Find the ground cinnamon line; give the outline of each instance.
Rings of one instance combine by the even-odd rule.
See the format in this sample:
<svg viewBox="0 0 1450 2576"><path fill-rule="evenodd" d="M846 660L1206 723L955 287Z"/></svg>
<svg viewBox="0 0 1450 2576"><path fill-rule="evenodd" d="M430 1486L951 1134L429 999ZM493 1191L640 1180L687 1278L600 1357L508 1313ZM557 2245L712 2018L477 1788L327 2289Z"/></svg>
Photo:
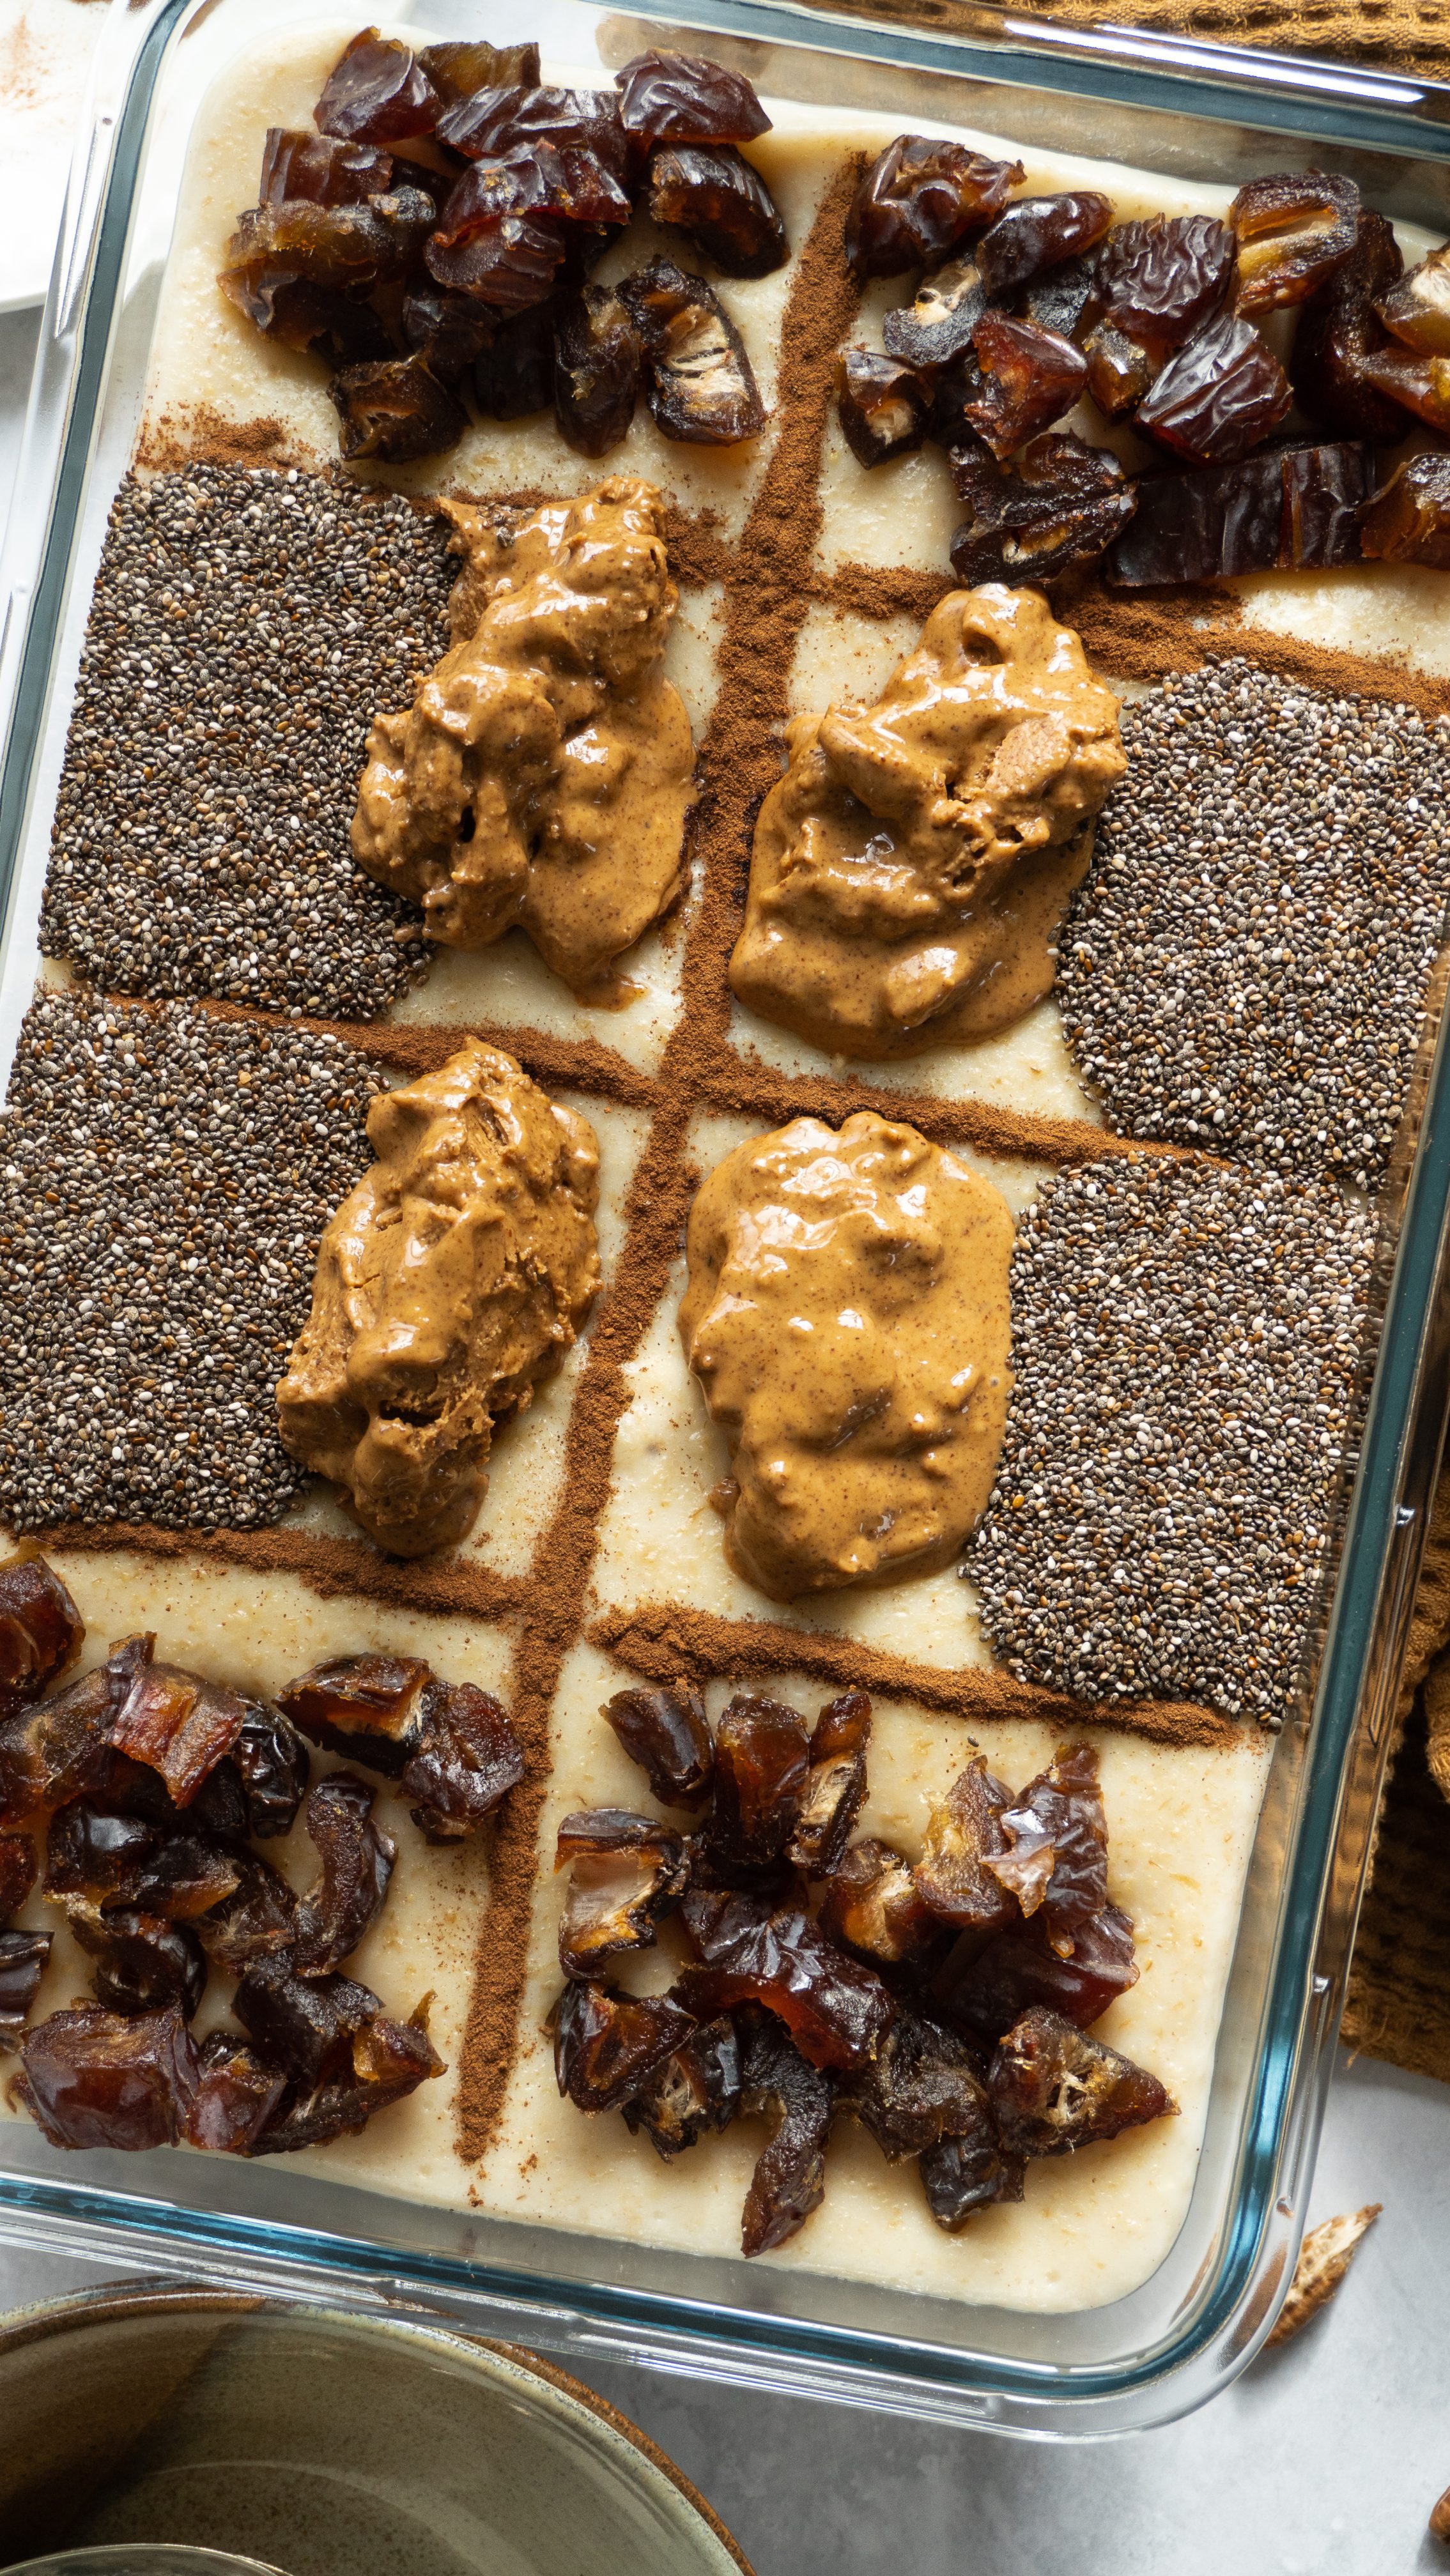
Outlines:
<svg viewBox="0 0 1450 2576"><path fill-rule="evenodd" d="M340 1539L285 1526L252 1531L225 1529L203 1532L116 1521L100 1524L62 1522L40 1536L41 1547L96 1554L133 1552L164 1561L197 1556L263 1573L291 1572L322 1598L355 1597L433 1616L466 1616L492 1623L512 1618L531 1605L531 1588L526 1578L501 1577L482 1564L466 1560L402 1560L381 1554L366 1542Z"/></svg>
<svg viewBox="0 0 1450 2576"><path fill-rule="evenodd" d="M364 1058L419 1075L438 1069L470 1039L477 1038L514 1056L537 1081L583 1090L626 1106L650 1107L655 1099L656 1083L617 1052L594 1038L570 1039L526 1025L514 1026L486 1019L455 1022L356 1022L301 1015L286 1017L258 1006L212 997L199 997L188 1006L225 1020L244 1021L272 1029L278 1026L333 1038ZM139 997L115 996L132 1007L161 1008Z"/></svg>

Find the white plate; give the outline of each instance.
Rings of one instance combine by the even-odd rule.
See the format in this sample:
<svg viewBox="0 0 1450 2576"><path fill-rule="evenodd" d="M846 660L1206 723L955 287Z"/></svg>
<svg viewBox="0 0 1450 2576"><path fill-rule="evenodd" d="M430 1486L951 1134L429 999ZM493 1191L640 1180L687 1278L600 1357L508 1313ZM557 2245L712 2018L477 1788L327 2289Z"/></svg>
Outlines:
<svg viewBox="0 0 1450 2576"><path fill-rule="evenodd" d="M76 125L79 116L91 51L105 21L105 0L0 0L0 303L0 313L42 303L47 289Z"/></svg>

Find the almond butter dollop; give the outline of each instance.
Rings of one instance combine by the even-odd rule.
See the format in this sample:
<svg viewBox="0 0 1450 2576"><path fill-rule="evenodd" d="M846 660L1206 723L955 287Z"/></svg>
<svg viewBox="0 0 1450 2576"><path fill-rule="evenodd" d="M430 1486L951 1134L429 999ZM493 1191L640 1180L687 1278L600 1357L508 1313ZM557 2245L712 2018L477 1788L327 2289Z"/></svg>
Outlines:
<svg viewBox="0 0 1450 2576"><path fill-rule="evenodd" d="M689 1284L678 1317L687 1359L731 1448L733 1477L720 1491L728 1554L737 1571L774 1599L894 1580L940 1568L957 1554L991 1495L1011 1381L1008 1277L1015 1225L1004 1198L964 1163L906 1126L863 1111L835 1131L810 1116L735 1148L706 1179L694 1200L688 1231Z"/></svg>
<svg viewBox="0 0 1450 2576"><path fill-rule="evenodd" d="M943 599L875 706L841 705L788 726L789 771L765 799L757 822L745 923L731 960L730 982L743 1003L830 1052L861 1058L903 1058L945 1041L981 1040L1020 1019L1053 985L1052 943L1091 856L1091 824L1125 765L1113 693L1090 676L1078 636L1056 623L1039 593L992 584Z"/></svg>
<svg viewBox="0 0 1450 2576"><path fill-rule="evenodd" d="M445 502L465 566L450 603L454 642L406 712L377 716L351 833L358 864L375 880L422 906L428 938L468 950L486 949L517 924L576 995L601 1000L618 998L607 970L677 898L683 883L683 835L692 792L693 742L683 703L659 670L679 596L665 556L662 496L647 482L619 475L579 498L542 504L511 532L478 506Z"/></svg>
<svg viewBox="0 0 1450 2576"><path fill-rule="evenodd" d="M508 1055L473 1038L436 1072L373 1100L367 1131L378 1160L338 1209L320 1243L312 1311L277 1391L281 1439L291 1455L340 1486L352 1511L380 1546L401 1556L418 1556L460 1540L471 1528L485 1493L494 1430L530 1404L535 1386L556 1370L590 1310L600 1279L593 1212L598 1196L598 1142L588 1121L550 1100Z"/></svg>

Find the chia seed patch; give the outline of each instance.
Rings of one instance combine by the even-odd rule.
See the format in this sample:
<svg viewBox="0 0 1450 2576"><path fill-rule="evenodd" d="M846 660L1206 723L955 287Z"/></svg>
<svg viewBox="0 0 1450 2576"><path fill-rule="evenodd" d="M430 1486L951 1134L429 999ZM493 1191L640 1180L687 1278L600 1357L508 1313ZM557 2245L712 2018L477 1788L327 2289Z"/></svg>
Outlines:
<svg viewBox="0 0 1450 2576"><path fill-rule="evenodd" d="M1408 706L1333 698L1234 658L1167 682L1122 712L1130 766L1098 824L1093 866L1061 936L1058 995L1069 1040L1117 1132L1242 1154L1282 1171L1329 1170L1370 1191L1382 1184L1423 1024L1426 989L1450 900L1450 725L1428 724Z"/></svg>
<svg viewBox="0 0 1450 2576"><path fill-rule="evenodd" d="M144 1520L175 1529L251 1528L278 1520L304 1489L306 1473L284 1453L276 1434L275 1387L309 1307L318 1241L326 1222L370 1161L363 1120L379 1079L341 1042L262 1022L232 1023L176 1003L145 1009L71 991L40 994L27 1014L0 1132L0 1520L19 1533L65 1521Z"/></svg>
<svg viewBox="0 0 1450 2576"><path fill-rule="evenodd" d="M1346 1458L1359 1429L1359 1382L1376 1227L1371 1212L1323 1181L1147 1156L1100 1163L1051 1178L1021 1223L1011 1271L1014 1385L998 1482L963 1569L979 1588L987 1640L1017 1678L1092 1698L1188 1697L1230 1714L1282 1720L1304 1679Z"/></svg>
<svg viewBox="0 0 1450 2576"><path fill-rule="evenodd" d="M429 959L415 911L371 882L355 864L348 836L374 714L410 704L418 680L448 645L445 605L457 567L446 556L447 525L392 494L372 495L295 471L200 464L145 480L129 475L114 503L89 617L54 826L40 945L101 989L155 996L209 996L331 1017L376 1018L425 973Z"/></svg>

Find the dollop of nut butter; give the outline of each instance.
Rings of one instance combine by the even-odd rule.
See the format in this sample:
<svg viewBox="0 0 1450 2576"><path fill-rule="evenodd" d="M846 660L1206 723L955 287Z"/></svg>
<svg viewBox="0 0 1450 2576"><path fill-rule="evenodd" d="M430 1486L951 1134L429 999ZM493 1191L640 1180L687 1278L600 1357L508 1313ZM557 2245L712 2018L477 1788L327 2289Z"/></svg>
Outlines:
<svg viewBox="0 0 1450 2576"><path fill-rule="evenodd" d="M320 1243L312 1309L277 1392L281 1438L290 1455L338 1484L355 1516L383 1549L412 1558L456 1542L471 1529L487 1487L487 1467L494 1431L529 1404L536 1386L556 1370L586 1317L601 1280L593 1215L598 1193L598 1142L588 1121L550 1099L507 1054L472 1039L438 1070L373 1100L366 1126L378 1160L336 1212Z"/></svg>
<svg viewBox="0 0 1450 2576"><path fill-rule="evenodd" d="M734 1149L702 1184L688 1226L689 1283L678 1317L688 1361L731 1448L733 1480L724 1490L727 1552L737 1571L775 1600L935 1571L955 1556L987 1503L995 1476L1011 1383L1008 1277L1014 1218L999 1192L961 1161L908 1127L867 1111L850 1117L839 1132L808 1116Z"/></svg>
<svg viewBox="0 0 1450 2576"><path fill-rule="evenodd" d="M452 600L453 644L405 712L377 716L352 828L353 852L368 875L422 907L424 933L437 942L480 951L521 925L553 971L582 999L618 999L608 970L681 893L685 825L692 794L693 746L687 713L659 669L679 597L666 560L662 495L645 481L619 475L579 498L542 504L511 532L481 507L445 502L465 564Z"/></svg>
<svg viewBox="0 0 1450 2576"><path fill-rule="evenodd" d="M764 801L757 823L745 923L731 960L730 983L744 1004L831 1052L859 1058L901 1058L946 1041L979 1041L1018 1020L1049 991L1056 972L1052 944L1091 855L1091 824L1125 765L1114 694L1089 674L1078 636L1055 621L1039 593L992 584L943 599L875 706L843 704L788 726L789 770Z"/></svg>

